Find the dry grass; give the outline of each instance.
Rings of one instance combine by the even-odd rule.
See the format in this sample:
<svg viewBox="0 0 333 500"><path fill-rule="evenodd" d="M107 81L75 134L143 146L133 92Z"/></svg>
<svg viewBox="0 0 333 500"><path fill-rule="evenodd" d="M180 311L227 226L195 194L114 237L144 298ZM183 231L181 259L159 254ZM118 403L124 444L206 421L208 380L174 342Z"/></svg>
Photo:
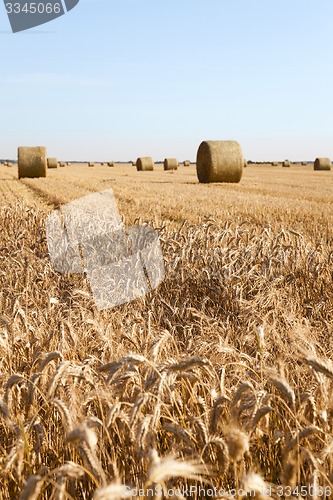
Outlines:
<svg viewBox="0 0 333 500"><path fill-rule="evenodd" d="M1 210L0 257L2 261L0 311L0 498L87 498L104 499L121 498L125 484L146 491L157 485L173 488L194 485L229 489L239 486L260 493L263 485L330 486L333 478L332 448L333 406L331 397L333 376L332 349L333 290L332 279L333 210L328 202L332 197L332 183L326 182L330 173L316 174L311 167L284 170L261 167L246 170L242 185L198 185L194 172L173 175L166 183L162 165L148 186L130 167L125 170L117 166L112 172L112 184L126 225L149 223L159 232L165 258L166 280L154 293L109 311L97 312L85 276L63 276L54 272L48 258L44 227L46 215L55 203L63 203L108 185L109 174L98 171L84 177L85 167L71 167L44 179L15 180L15 172L8 171L0 192ZM21 188L49 202L49 209L4 199L5 192L19 193Z"/></svg>

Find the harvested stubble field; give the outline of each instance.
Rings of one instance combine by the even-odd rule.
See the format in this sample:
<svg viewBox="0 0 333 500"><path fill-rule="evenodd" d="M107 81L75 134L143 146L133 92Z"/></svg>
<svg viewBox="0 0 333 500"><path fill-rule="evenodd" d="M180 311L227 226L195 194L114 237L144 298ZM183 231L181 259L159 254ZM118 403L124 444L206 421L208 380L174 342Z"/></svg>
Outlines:
<svg viewBox="0 0 333 500"><path fill-rule="evenodd" d="M99 166L73 165L49 171L45 179L17 179L17 168L0 170L1 241L0 348L0 499L112 499L124 497L124 484L145 491L158 485L173 489L201 485L210 497L212 487L228 490L242 488L257 489L257 498L264 498L263 485L276 498L296 487L310 498L329 498L333 480L332 326L333 322L333 188L331 172L314 172L311 166L272 167L248 165L240 184L199 185L194 166L164 173L162 165L155 165L155 172L139 172L131 165ZM57 274L52 268L46 247L45 216L57 206L92 192L112 187L126 226L148 223L159 231L165 261L166 279L160 287L144 298L107 311L97 312L85 276ZM200 497L192 490L192 498Z"/></svg>

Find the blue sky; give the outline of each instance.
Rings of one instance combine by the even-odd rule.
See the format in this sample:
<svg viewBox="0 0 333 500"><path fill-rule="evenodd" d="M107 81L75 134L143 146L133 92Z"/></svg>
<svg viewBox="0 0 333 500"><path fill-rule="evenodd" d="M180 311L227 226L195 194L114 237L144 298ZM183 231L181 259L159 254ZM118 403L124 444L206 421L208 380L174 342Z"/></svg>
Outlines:
<svg viewBox="0 0 333 500"><path fill-rule="evenodd" d="M269 159L313 159L318 156L333 156L333 0L80 0L79 4L67 14L43 26L12 35L4 6L0 4L0 33L1 53L0 96L1 124L0 157L16 158L17 145L46 145L48 155L70 160L129 160L148 155L157 160L171 157L195 159L198 146L202 140L225 139L238 140L247 159L259 161Z"/></svg>

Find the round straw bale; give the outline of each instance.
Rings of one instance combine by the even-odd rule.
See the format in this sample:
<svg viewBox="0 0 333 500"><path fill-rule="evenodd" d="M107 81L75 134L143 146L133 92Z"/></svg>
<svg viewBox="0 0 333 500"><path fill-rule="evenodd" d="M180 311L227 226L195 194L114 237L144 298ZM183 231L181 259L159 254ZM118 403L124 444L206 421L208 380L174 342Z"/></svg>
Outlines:
<svg viewBox="0 0 333 500"><path fill-rule="evenodd" d="M302 161L301 164L303 165L307 165L307 162L306 161Z"/></svg>
<svg viewBox="0 0 333 500"><path fill-rule="evenodd" d="M58 164L57 159L55 158L47 158L47 164L48 168L57 168Z"/></svg>
<svg viewBox="0 0 333 500"><path fill-rule="evenodd" d="M95 165L95 163L93 162L88 162L88 166L90 167L94 167Z"/></svg>
<svg viewBox="0 0 333 500"><path fill-rule="evenodd" d="M60 162L59 165L59 167L63 167L62 168L66 166L65 162Z"/></svg>
<svg viewBox="0 0 333 500"><path fill-rule="evenodd" d="M164 169L165 171L170 170L177 170L178 166L178 162L177 159L173 158L166 158L164 161Z"/></svg>
<svg viewBox="0 0 333 500"><path fill-rule="evenodd" d="M67 162L67 165L70 166L72 164L69 162Z"/></svg>
<svg viewBox="0 0 333 500"><path fill-rule="evenodd" d="M103 166L104 164L104 162L101 162L100 165Z"/></svg>
<svg viewBox="0 0 333 500"><path fill-rule="evenodd" d="M247 166L247 161L248 160L244 159L244 168L248 167Z"/></svg>
<svg viewBox="0 0 333 500"><path fill-rule="evenodd" d="M221 182L227 182L236 183L240 181L242 177L244 162L241 148L237 141L203 141L198 148L196 165L197 163L197 175L200 183Z"/></svg>
<svg viewBox="0 0 333 500"><path fill-rule="evenodd" d="M131 162L132 166L136 166L136 161L131 161L130 164Z"/></svg>
<svg viewBox="0 0 333 500"><path fill-rule="evenodd" d="M291 165L289 160L286 160L282 162L282 167L290 167Z"/></svg>
<svg viewBox="0 0 333 500"><path fill-rule="evenodd" d="M106 164L110 167L114 167L114 162L112 161L110 162L109 162Z"/></svg>
<svg viewBox="0 0 333 500"><path fill-rule="evenodd" d="M7 167L12 167L13 166L12 162L7 162Z"/></svg>
<svg viewBox="0 0 333 500"><path fill-rule="evenodd" d="M25 177L31 178L40 177L46 177L47 168L46 153L46 147L18 147L18 179Z"/></svg>
<svg viewBox="0 0 333 500"><path fill-rule="evenodd" d="M314 170L318 170L325 171L331 170L331 160L328 158L316 158L314 162Z"/></svg>
<svg viewBox="0 0 333 500"><path fill-rule="evenodd" d="M136 163L137 171L153 171L154 169L154 162L152 158L150 157L141 157L137 159Z"/></svg>
<svg viewBox="0 0 333 500"><path fill-rule="evenodd" d="M272 162L271 165L274 166L278 166L278 162L274 161L276 162Z"/></svg>
<svg viewBox="0 0 333 500"><path fill-rule="evenodd" d="M186 160L185 162L184 160L184 166L190 166L190 161Z"/></svg>

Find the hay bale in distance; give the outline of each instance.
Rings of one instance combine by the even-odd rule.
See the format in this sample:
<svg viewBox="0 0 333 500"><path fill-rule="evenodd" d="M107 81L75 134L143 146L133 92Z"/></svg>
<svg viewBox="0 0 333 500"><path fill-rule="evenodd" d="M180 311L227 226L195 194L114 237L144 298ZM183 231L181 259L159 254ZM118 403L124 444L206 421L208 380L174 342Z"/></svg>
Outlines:
<svg viewBox="0 0 333 500"><path fill-rule="evenodd" d="M46 149L45 147L18 147L18 179L26 177L28 178L46 177L47 170Z"/></svg>
<svg viewBox="0 0 333 500"><path fill-rule="evenodd" d="M184 161L183 165L186 166L190 166L190 161L186 160L187 161Z"/></svg>
<svg viewBox="0 0 333 500"><path fill-rule="evenodd" d="M58 166L58 162L56 158L47 158L47 164L48 168L57 168Z"/></svg>
<svg viewBox="0 0 333 500"><path fill-rule="evenodd" d="M302 165L306 165L309 164L305 161L302 161L301 164Z"/></svg>
<svg viewBox="0 0 333 500"><path fill-rule="evenodd" d="M235 141L203 141L198 148L196 164L197 164L197 175L200 183L221 182L234 183L238 183L241 179L243 171L244 163L242 151L240 145Z"/></svg>
<svg viewBox="0 0 333 500"><path fill-rule="evenodd" d="M64 168L66 165L66 163L64 162L60 162L59 165L59 167Z"/></svg>
<svg viewBox="0 0 333 500"><path fill-rule="evenodd" d="M7 162L7 167L12 167L13 166L12 162Z"/></svg>
<svg viewBox="0 0 333 500"><path fill-rule="evenodd" d="M286 160L282 162L282 167L290 167L291 165L289 160Z"/></svg>
<svg viewBox="0 0 333 500"><path fill-rule="evenodd" d="M164 159L164 170L166 171L173 170L177 170L178 168L178 163L177 159L173 158L168 158Z"/></svg>
<svg viewBox="0 0 333 500"><path fill-rule="evenodd" d="M69 162L67 162L67 165L70 166L72 164Z"/></svg>
<svg viewBox="0 0 333 500"><path fill-rule="evenodd" d="M95 163L93 162L88 162L88 166L90 167L94 167L95 165Z"/></svg>
<svg viewBox="0 0 333 500"><path fill-rule="evenodd" d="M154 162L152 158L150 157L141 157L137 159L136 164L137 171L153 171L154 169Z"/></svg>
<svg viewBox="0 0 333 500"><path fill-rule="evenodd" d="M247 166L247 161L248 160L244 159L244 168L248 167Z"/></svg>
<svg viewBox="0 0 333 500"><path fill-rule="evenodd" d="M132 166L136 166L136 161L131 161L130 164L131 162Z"/></svg>
<svg viewBox="0 0 333 500"><path fill-rule="evenodd" d="M110 162L109 162L106 164L110 167L114 167L114 162L112 161Z"/></svg>
<svg viewBox="0 0 333 500"><path fill-rule="evenodd" d="M276 162L271 162L271 165L274 166L278 166L278 162L274 161Z"/></svg>
<svg viewBox="0 0 333 500"><path fill-rule="evenodd" d="M314 170L319 171L327 171L331 170L331 162L330 158L316 158L314 162Z"/></svg>

